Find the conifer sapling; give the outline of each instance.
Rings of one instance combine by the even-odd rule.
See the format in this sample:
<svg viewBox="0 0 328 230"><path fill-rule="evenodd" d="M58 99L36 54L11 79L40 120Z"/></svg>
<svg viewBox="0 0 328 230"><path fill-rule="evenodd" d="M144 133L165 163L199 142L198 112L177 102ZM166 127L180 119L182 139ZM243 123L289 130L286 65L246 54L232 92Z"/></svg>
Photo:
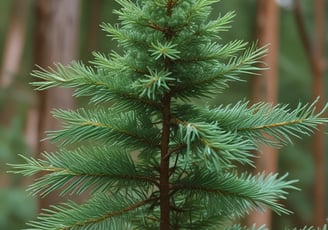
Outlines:
<svg viewBox="0 0 328 230"><path fill-rule="evenodd" d="M74 88L76 97L86 96L94 107L82 108L75 111L54 110L53 115L63 121L63 129L49 132L49 139L60 144L57 153L43 153L44 159L25 158L26 163L13 166L17 172L26 175L33 175L40 172L49 172L29 186L28 190L43 197L57 189L63 194L78 195L86 192L92 196L83 204L68 202L44 211L37 219L28 223L31 229L162 229L244 229L231 224L252 210L267 207L280 214L290 214L278 201L286 198L287 190L294 189L295 180L286 180L287 175L261 174L255 176L248 172L237 172L237 165L253 165L252 151L258 149L259 143L279 147L290 142L292 137L310 133L319 124L326 123L328 119L320 117L326 108L315 114L315 103L298 106L294 111L285 106L260 103L253 105L243 100L232 105L211 108L193 103L194 98L206 100L220 93L225 97L224 91L230 81L239 81L243 74L256 74L260 69L257 65L267 49L238 40L221 43L220 34L228 29L235 14L230 12L212 21L208 19L211 12L211 5L219 0L142 0L134 2L127 0L116 0L122 7L116 12L120 21L119 25L102 24L102 28L116 41L123 52L112 52L108 55L96 52L90 65L74 62L67 66L57 64L55 69L42 69L34 71L32 75L42 80L32 84L39 90L45 90L51 87L65 87Z"/></svg>

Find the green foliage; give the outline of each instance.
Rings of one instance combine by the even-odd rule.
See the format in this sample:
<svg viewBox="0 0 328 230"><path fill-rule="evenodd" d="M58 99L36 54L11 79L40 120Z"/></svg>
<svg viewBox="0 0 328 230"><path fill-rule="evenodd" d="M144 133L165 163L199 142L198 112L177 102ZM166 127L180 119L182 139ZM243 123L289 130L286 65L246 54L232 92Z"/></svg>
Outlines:
<svg viewBox="0 0 328 230"><path fill-rule="evenodd" d="M36 207L36 203L35 199L31 199L28 195L26 191L21 188L13 187L8 188L0 188L0 203L1 201L0 210L0 229L20 229L25 226L25 222L35 217Z"/></svg>
<svg viewBox="0 0 328 230"><path fill-rule="evenodd" d="M326 224L322 227L318 227L308 226L310 227L306 226L302 228L299 229L302 230L327 230L327 225ZM295 227L293 230L297 230Z"/></svg>
<svg viewBox="0 0 328 230"><path fill-rule="evenodd" d="M45 196L55 190L62 190L61 194L79 194L87 192L92 193L92 198L82 205L71 202L46 210L36 220L29 223L30 229L157 229L164 223L168 223L167 229L246 229L232 223L252 210L268 207L279 214L290 214L278 201L286 198L287 190L295 190L295 180L287 180L287 175L270 174L266 176L262 173L254 176L246 172L240 173L235 169L239 163L253 165L252 153L261 143L279 147L291 142L293 137L310 134L316 125L328 122L326 118L320 118L325 109L315 114L315 103L297 106L293 111L286 105L272 105L264 103L252 105L242 101L237 104L212 108L193 105L191 101L196 98L210 98L226 89L230 81L241 81L240 74L256 74L262 69L256 66L267 50L239 40L220 44L220 33L228 29L234 13L228 13L212 21L208 20L212 4L219 1L213 0L187 0L183 1L165 0L142 0L135 3L124 0L117 0L123 9L115 11L120 21L119 25L102 24L102 28L122 47L122 53L103 54L95 52L91 67L76 61L68 66L56 65L56 69L34 71L32 75L43 80L32 84L41 90L57 86L75 88L75 97L88 96L91 104L95 105L94 109L79 109L75 111L54 110L54 116L63 121L63 129L49 132L49 139L60 144L61 149L55 153L44 153L44 159L24 158L26 163L13 165L17 173L33 175L39 172L49 172L29 187L33 194ZM169 210L164 210L163 196L168 196ZM163 212L169 212L169 220L161 219Z"/></svg>
<svg viewBox="0 0 328 230"><path fill-rule="evenodd" d="M14 84L5 89L3 87L0 91L0 119L2 122L0 125L0 183L0 229L21 229L28 220L35 217L36 207L36 201L34 198L28 197L28 193L21 188L25 178L11 174L7 175L6 171L10 168L5 164L9 162L22 163L22 158L17 155L17 152L21 152L30 153L24 139L24 125L26 110L26 108L29 104L30 97L26 93L26 89L23 87L16 87L20 86L20 82L14 82Z"/></svg>

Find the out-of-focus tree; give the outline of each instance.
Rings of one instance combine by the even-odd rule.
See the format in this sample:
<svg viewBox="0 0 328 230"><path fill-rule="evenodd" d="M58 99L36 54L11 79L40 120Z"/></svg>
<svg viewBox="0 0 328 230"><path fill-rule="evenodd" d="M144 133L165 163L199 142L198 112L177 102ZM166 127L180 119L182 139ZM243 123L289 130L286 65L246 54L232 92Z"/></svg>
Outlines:
<svg viewBox="0 0 328 230"><path fill-rule="evenodd" d="M325 37L325 0L314 0L314 31L308 33L302 10L301 2L299 0L295 0L294 10L296 22L299 32L309 64L312 74L312 91L313 97L321 97L320 103L318 105L318 110L324 106L325 90L325 84L324 80L325 70L325 55L324 51ZM313 141L312 148L314 158L315 168L314 195L313 193L314 201L314 223L317 227L323 225L326 221L326 204L325 183L326 179L325 170L325 150L324 131L321 125L315 133ZM309 34L315 35L313 37Z"/></svg>
<svg viewBox="0 0 328 230"><path fill-rule="evenodd" d="M22 228L25 221L33 217L35 208L35 201L32 197L27 197L27 192L22 188L22 184L27 184L29 180L6 174L8 168L5 163L18 161L17 153L26 153L28 152L25 140L23 134L25 109L33 99L32 94L28 92L28 87L22 84L24 81L22 73L26 62L22 57L26 54L27 32L31 14L30 10L32 1L28 0L15 0L11 1L1 1L0 8L1 22L7 22L5 27L0 26L1 34L5 36L0 38L1 45L0 74L0 171L0 229L18 229Z"/></svg>
<svg viewBox="0 0 328 230"><path fill-rule="evenodd" d="M100 19L100 13L104 5L104 0L94 0L89 2L90 6L90 7L88 11L89 15L87 29L87 39L86 43L87 43L86 49L87 53L91 54L91 52L95 51L100 49L98 41L99 41L100 27L101 22Z"/></svg>
<svg viewBox="0 0 328 230"><path fill-rule="evenodd" d="M259 42L259 46L264 46L270 43L268 54L262 58L262 62L268 66L267 70L263 72L263 76L253 78L251 96L253 102L256 103L262 101L266 101L276 105L278 92L278 63L279 37L279 8L275 0L258 0L257 18L256 22L257 28L257 37ZM256 162L256 173L264 171L268 174L277 171L278 155L277 150L272 147L266 146L262 146L260 151L266 154L261 155ZM270 228L271 226L272 212L267 208L264 212L257 212L255 211L248 216L248 225L251 226L255 223L259 226L264 224Z"/></svg>
<svg viewBox="0 0 328 230"><path fill-rule="evenodd" d="M1 88L5 88L9 86L13 81L14 76L16 75L19 70L25 42L26 28L27 19L28 13L28 7L29 1L19 0L13 0L12 3L10 16L9 21L8 30L6 34L6 38L5 42L1 68L0 75L0 84Z"/></svg>
<svg viewBox="0 0 328 230"><path fill-rule="evenodd" d="M28 7L29 1L15 0L12 3L11 8L8 28L7 30L4 47L4 51L2 57L2 62L0 68L0 89L4 91L8 89L13 82L15 77L19 71L25 40L25 35L26 25L28 13ZM0 121L2 125L8 126L12 121L12 117L14 116L15 110L13 103L5 103L5 107L2 111L0 117ZM9 186L9 182L7 176L3 174L0 174L0 187Z"/></svg>
<svg viewBox="0 0 328 230"><path fill-rule="evenodd" d="M96 0L91 1L87 0L82 0L82 10L81 25L82 23L80 34L80 49L81 59L86 61L93 57L91 53L93 51L98 51L107 49L110 50L118 50L114 42L108 41L108 37L104 36L105 32L101 30L101 23L106 22L112 22L113 24L117 23L117 18L115 14L113 14L113 10L118 9L119 5L116 1Z"/></svg>
<svg viewBox="0 0 328 230"><path fill-rule="evenodd" d="M80 9L80 0L38 0L36 3L36 21L35 54L35 62L43 68L51 67L56 62L67 64L77 57L79 19ZM37 139L45 139L45 131L52 130L56 130L60 128L60 122L51 117L51 112L52 108L70 108L74 107L74 101L72 97L72 91L67 89L62 89L54 88L49 91L40 93L39 98L39 135ZM56 194L52 194L45 198L40 200L39 204L40 208L48 207L50 203L52 204L58 202ZM36 151L40 153L44 151L55 151L54 146L47 141L41 141Z"/></svg>

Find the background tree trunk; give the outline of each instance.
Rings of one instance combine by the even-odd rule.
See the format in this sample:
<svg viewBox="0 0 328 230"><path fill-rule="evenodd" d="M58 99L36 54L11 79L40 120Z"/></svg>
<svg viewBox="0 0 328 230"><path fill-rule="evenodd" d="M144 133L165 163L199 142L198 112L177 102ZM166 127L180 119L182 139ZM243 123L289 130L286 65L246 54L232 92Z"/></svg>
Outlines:
<svg viewBox="0 0 328 230"><path fill-rule="evenodd" d="M324 88L325 84L324 79L325 57L324 53L325 33L325 4L324 0L316 0L315 3L315 44L313 58L315 61L312 63L316 64L312 67L313 75L313 96L316 97L320 96L321 98L318 105L318 110L324 107L325 101L325 90ZM325 207L326 203L325 186L326 182L325 173L325 154L324 141L325 137L324 131L324 127L320 126L318 130L315 132L313 146L314 159L315 163L315 186L314 190L315 208L314 217L315 215L314 225L319 226L323 226L326 222L326 211Z"/></svg>
<svg viewBox="0 0 328 230"><path fill-rule="evenodd" d="M99 49L98 43L99 39L100 26L101 22L100 18L101 10L104 5L104 0L93 0L93 1L89 3L91 4L90 9L90 14L88 30L87 50L87 51L91 57L90 53Z"/></svg>
<svg viewBox="0 0 328 230"><path fill-rule="evenodd" d="M314 98L320 96L320 99L317 105L318 110L322 109L325 103L325 84L324 80L325 66L324 42L325 44L325 4L324 0L315 0L314 5L315 24L314 39L310 36L306 29L305 22L300 1L296 0L295 3L295 19L303 46L309 62L312 75L312 93ZM325 204L326 206L325 183L325 149L324 130L323 126L319 126L318 130L314 133L312 147L315 165L314 184L314 226L321 226L325 223L326 213Z"/></svg>
<svg viewBox="0 0 328 230"><path fill-rule="evenodd" d="M21 61L24 49L26 33L27 22L28 14L28 9L29 1L25 0L13 0L12 2L8 28L7 30L4 47L4 51L0 71L0 90L6 90L11 86L19 72L20 71ZM7 126L11 124L13 117L16 111L16 104L10 100L5 103L5 109L1 110L0 119L1 125ZM10 185L9 181L8 176L4 174L0 174L0 187L6 187Z"/></svg>
<svg viewBox="0 0 328 230"><path fill-rule="evenodd" d="M14 79L17 75L20 69L22 56L24 49L27 21L28 11L28 7L29 1L19 0L14 0L12 3L9 21L8 30L5 41L4 51L2 59L3 60L0 71L0 88L5 89L9 88L14 81ZM1 123L7 125L11 123L11 119L15 111L15 105L9 102L6 105L6 109L0 114Z"/></svg>
<svg viewBox="0 0 328 230"><path fill-rule="evenodd" d="M275 104L277 100L278 70L278 61L279 39L279 8L277 5L275 0L258 0L257 27L257 35L260 47L269 44L269 52L262 60L269 68L263 72L263 76L254 78L252 82L252 93L251 97L253 102L266 101ZM256 162L256 172L260 172L265 171L266 173L275 172L277 169L277 165L278 159L277 150L267 146L263 146L260 154L264 153ZM272 213L268 209L263 212L254 212L250 214L247 221L249 226L253 225L255 222L258 227L264 224L270 229L271 225Z"/></svg>
<svg viewBox="0 0 328 230"><path fill-rule="evenodd" d="M53 66L53 63L58 62L63 64L67 64L77 57L79 19L80 9L80 0L38 0L36 4L37 9L36 10L36 42L35 47L36 51L35 56L37 64L43 67ZM40 140L45 138L45 131L50 130L56 130L60 129L60 121L55 120L51 115L50 112L53 108L63 108L65 109L74 107L74 101L72 97L72 91L67 89L52 88L52 89L39 93L40 98L39 105L39 135L38 139ZM44 199L40 199L39 208L47 208L50 204L54 204L58 202L57 194L51 194ZM56 148L47 141L41 141L38 147L38 152L40 153L44 151L54 151Z"/></svg>
<svg viewBox="0 0 328 230"><path fill-rule="evenodd" d="M4 52L2 60L3 60L0 73L0 84L1 88L5 88L9 86L13 81L19 70L24 48L27 23L28 11L28 7L29 1L23 0L13 0L12 3L7 35L6 36Z"/></svg>

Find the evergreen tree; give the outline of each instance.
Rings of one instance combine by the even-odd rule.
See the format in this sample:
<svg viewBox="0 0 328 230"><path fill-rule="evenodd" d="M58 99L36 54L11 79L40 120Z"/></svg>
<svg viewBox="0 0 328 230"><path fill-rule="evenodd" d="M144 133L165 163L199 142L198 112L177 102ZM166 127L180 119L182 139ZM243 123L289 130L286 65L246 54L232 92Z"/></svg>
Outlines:
<svg viewBox="0 0 328 230"><path fill-rule="evenodd" d="M286 180L287 175L270 174L266 177L263 173L254 176L249 172L238 173L237 165L253 165L252 151L257 149L260 143L279 147L290 142L292 137L310 133L317 125L328 121L320 117L325 109L315 114L315 103L298 106L295 110L291 110L285 105L272 105L265 103L251 105L244 100L233 105L213 107L192 104L194 98L210 98L226 89L229 81L239 81L241 74L255 74L262 68L256 67L266 50L239 40L221 44L219 34L228 29L234 13L230 12L212 21L208 20L212 4L219 0L141 0L134 2L127 0L116 0L123 7L116 12L120 21L119 25L102 24L102 28L122 47L122 53L112 52L109 56L96 52L90 66L75 62L67 66L58 64L55 69L34 71L32 75L43 80L33 83L40 91L56 86L75 88L75 97L86 96L94 106L73 111L55 110L52 115L63 121L64 129L49 132L49 139L59 143L60 149L57 153L43 153L44 159L25 158L26 163L13 166L19 174L32 175L41 172L49 172L29 187L31 193L43 196L60 189L61 194L74 194L91 193L91 198L84 204L69 202L51 208L29 223L30 229L162 229L245 229L231 224L252 210L267 207L280 214L290 214L278 201L285 198L288 189L296 189L294 180Z"/></svg>

